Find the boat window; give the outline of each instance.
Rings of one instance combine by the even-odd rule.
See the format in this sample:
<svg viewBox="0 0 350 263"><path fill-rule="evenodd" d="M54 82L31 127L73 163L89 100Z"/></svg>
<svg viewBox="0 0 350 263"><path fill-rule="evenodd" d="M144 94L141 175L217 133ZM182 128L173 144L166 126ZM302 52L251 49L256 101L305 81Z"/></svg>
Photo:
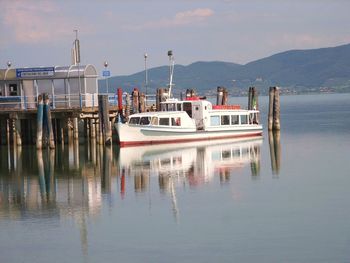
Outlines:
<svg viewBox="0 0 350 263"><path fill-rule="evenodd" d="M241 124L248 124L248 120L247 115L240 115L241 119Z"/></svg>
<svg viewBox="0 0 350 263"><path fill-rule="evenodd" d="M174 103L165 104L167 105L167 111L175 111L176 109L175 104Z"/></svg>
<svg viewBox="0 0 350 263"><path fill-rule="evenodd" d="M159 121L159 125L164 125L169 126L169 118L160 118Z"/></svg>
<svg viewBox="0 0 350 263"><path fill-rule="evenodd" d="M150 117L148 116L144 117L141 117L140 121L140 125L149 125L150 123Z"/></svg>
<svg viewBox="0 0 350 263"><path fill-rule="evenodd" d="M232 151L232 155L235 157L240 157L241 153L240 155L240 149L235 149Z"/></svg>
<svg viewBox="0 0 350 263"><path fill-rule="evenodd" d="M177 104L177 111L182 111L182 106L181 108L182 104L178 103L180 104Z"/></svg>
<svg viewBox="0 0 350 263"><path fill-rule="evenodd" d="M192 119L192 104L189 102L184 102L183 105L183 110L186 111L190 118L191 117Z"/></svg>
<svg viewBox="0 0 350 263"><path fill-rule="evenodd" d="M179 117L175 117L177 118L171 118L172 127L173 126L181 126L181 118Z"/></svg>
<svg viewBox="0 0 350 263"><path fill-rule="evenodd" d="M231 115L231 125L238 125L239 123L239 116L237 115Z"/></svg>
<svg viewBox="0 0 350 263"><path fill-rule="evenodd" d="M232 158L231 157L231 151L229 150L226 150L222 151L222 159L225 160Z"/></svg>
<svg viewBox="0 0 350 263"><path fill-rule="evenodd" d="M151 120L151 124L154 125L158 125L158 117L152 117Z"/></svg>
<svg viewBox="0 0 350 263"><path fill-rule="evenodd" d="M229 125L230 123L230 116L228 115L224 115L222 116L221 117L221 125Z"/></svg>
<svg viewBox="0 0 350 263"><path fill-rule="evenodd" d="M211 116L210 118L210 122L211 126L219 126L220 124L220 120L219 116Z"/></svg>
<svg viewBox="0 0 350 263"><path fill-rule="evenodd" d="M129 121L129 124L134 124L135 125L139 124L140 118L141 117L131 117Z"/></svg>
<svg viewBox="0 0 350 263"><path fill-rule="evenodd" d="M16 96L20 95L18 93L17 84L9 84L9 90L10 96Z"/></svg>

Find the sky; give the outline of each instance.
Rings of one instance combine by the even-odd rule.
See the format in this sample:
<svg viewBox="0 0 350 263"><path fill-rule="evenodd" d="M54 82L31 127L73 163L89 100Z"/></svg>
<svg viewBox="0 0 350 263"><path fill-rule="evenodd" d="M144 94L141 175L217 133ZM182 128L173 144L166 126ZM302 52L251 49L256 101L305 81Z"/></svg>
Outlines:
<svg viewBox="0 0 350 263"><path fill-rule="evenodd" d="M142 0L0 0L0 68L6 68L6 62L11 60L13 67L28 67L64 65L71 65L71 50L77 29L81 48L81 64L93 64L101 76L104 69L104 61L108 61L108 68L113 76L128 75L144 70L145 65L144 54L148 54L147 67L151 68L168 64L167 50L173 51L176 64L187 65L197 61L223 61L243 64L281 52L293 49L309 49L341 45L350 43L350 1L346 0Z"/></svg>

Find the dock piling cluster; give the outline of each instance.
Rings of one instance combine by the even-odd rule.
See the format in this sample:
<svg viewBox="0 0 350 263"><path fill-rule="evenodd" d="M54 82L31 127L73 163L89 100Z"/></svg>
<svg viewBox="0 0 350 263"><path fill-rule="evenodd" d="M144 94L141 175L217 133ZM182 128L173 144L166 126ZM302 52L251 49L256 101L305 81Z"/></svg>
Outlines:
<svg viewBox="0 0 350 263"><path fill-rule="evenodd" d="M224 87L219 86L218 88L217 86L217 100L216 105L227 105L228 101L228 92L226 88Z"/></svg>

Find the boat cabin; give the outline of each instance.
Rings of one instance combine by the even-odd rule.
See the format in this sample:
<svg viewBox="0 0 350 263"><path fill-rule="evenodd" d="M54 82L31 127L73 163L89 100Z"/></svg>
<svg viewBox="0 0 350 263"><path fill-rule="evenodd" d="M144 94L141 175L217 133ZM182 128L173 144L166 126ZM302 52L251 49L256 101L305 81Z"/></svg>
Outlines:
<svg viewBox="0 0 350 263"><path fill-rule="evenodd" d="M209 101L205 100L201 100L198 98L190 98L189 100L181 101L174 99L165 101L161 103L161 111L165 112L176 111L181 111L186 112L189 117L195 121L196 126L198 130L207 130L213 128L223 128L232 126L258 124L253 121L255 119L254 116L259 112L254 110L246 110L242 109L237 105L212 105Z"/></svg>

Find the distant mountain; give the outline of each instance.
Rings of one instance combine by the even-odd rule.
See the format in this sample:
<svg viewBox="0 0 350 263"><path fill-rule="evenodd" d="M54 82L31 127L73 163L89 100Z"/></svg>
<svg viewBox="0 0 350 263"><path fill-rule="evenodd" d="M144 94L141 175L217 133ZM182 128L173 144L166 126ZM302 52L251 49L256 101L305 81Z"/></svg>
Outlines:
<svg viewBox="0 0 350 263"><path fill-rule="evenodd" d="M191 88L196 89L199 94L207 94L215 91L217 86L223 86L229 88L230 94L244 94L250 85L258 88L261 94L267 94L269 86L278 86L282 88L282 92L287 93L314 92L322 91L327 92L331 91L340 92L350 92L350 44L340 46L308 50L293 50L280 53L242 65L228 62L196 62L187 66L175 65L174 74L175 91L179 92ZM139 87L144 92L144 82L145 72L143 71L132 75L111 77L109 81L110 90L115 90L118 86L129 92L135 87ZM154 94L156 89L160 87L165 87L168 82L169 68L166 66L148 69L149 83L149 87L148 92ZM105 91L105 81L99 80L99 86L101 91Z"/></svg>

